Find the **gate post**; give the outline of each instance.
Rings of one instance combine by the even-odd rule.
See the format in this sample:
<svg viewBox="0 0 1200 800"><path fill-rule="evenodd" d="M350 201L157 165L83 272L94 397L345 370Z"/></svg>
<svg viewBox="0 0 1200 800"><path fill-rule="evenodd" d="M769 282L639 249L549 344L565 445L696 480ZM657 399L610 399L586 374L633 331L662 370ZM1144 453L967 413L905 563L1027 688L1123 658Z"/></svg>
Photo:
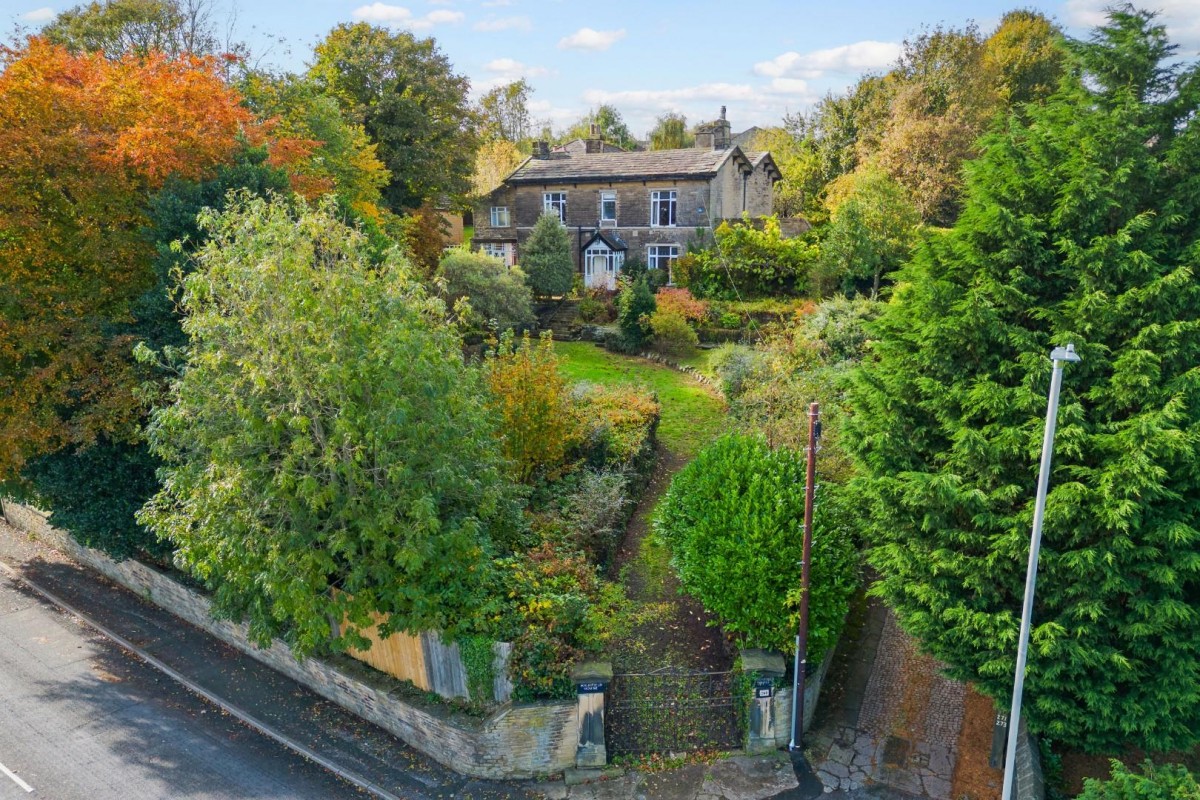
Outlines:
<svg viewBox="0 0 1200 800"><path fill-rule="evenodd" d="M778 652L759 649L751 649L741 652L742 673L750 678L751 691L748 733L746 744L747 755L776 750L776 721L774 711L774 682L785 675L784 657ZM744 697L739 702L747 702Z"/></svg>
<svg viewBox="0 0 1200 800"><path fill-rule="evenodd" d="M604 733L604 692L613 675L612 664L605 662L590 662L572 667L571 676L577 688L577 699L578 741L575 766L580 769L591 769L602 768L608 764Z"/></svg>

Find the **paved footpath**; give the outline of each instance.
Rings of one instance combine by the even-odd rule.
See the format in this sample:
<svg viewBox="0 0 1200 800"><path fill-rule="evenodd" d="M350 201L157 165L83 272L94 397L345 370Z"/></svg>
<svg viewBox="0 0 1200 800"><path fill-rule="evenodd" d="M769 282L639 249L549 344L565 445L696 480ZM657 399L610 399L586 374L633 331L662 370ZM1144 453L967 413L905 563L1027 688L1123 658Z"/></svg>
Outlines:
<svg viewBox="0 0 1200 800"><path fill-rule="evenodd" d="M951 800L951 787L957 756L957 742L963 720L965 685L942 676L938 662L918 651L914 642L900 629L891 611L872 599L840 705L826 714L807 739L807 754L830 797L861 796L863 791L890 789L893 796Z"/></svg>

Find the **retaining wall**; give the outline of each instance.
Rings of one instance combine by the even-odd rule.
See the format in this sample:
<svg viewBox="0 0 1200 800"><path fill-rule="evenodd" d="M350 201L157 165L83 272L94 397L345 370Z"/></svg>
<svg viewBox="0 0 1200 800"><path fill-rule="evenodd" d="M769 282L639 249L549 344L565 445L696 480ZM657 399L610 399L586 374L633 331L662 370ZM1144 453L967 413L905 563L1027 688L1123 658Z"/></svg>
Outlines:
<svg viewBox="0 0 1200 800"><path fill-rule="evenodd" d="M485 719L475 719L437 705L419 706L401 697L404 687L392 678L352 662L336 665L317 657L298 661L286 645L277 641L265 649L251 643L244 625L211 618L209 600L204 595L135 560L116 562L103 553L80 545L66 533L50 526L45 514L26 506L0 499L0 508L8 523L46 542L81 563L181 618L201 628L346 709L384 728L421 752L462 774L486 778L526 778L560 772L576 765L577 701L503 705Z"/></svg>

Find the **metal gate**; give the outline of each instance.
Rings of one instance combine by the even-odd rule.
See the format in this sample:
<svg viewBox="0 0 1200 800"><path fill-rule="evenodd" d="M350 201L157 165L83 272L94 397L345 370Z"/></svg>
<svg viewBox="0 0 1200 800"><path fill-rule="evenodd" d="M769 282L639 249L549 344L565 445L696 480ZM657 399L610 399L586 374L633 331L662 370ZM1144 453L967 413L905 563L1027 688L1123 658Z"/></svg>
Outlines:
<svg viewBox="0 0 1200 800"><path fill-rule="evenodd" d="M744 745L744 702L735 702L736 691L733 672L684 672L663 670L650 673L614 675L606 690L605 705L605 741L609 755L661 753L737 749Z"/></svg>

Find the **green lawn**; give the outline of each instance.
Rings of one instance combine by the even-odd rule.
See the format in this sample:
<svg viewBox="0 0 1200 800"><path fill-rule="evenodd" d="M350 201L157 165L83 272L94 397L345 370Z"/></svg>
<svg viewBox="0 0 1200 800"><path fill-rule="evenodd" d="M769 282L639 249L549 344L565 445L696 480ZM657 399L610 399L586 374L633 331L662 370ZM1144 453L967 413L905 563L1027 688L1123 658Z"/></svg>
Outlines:
<svg viewBox="0 0 1200 800"><path fill-rule="evenodd" d="M724 405L707 390L680 372L639 358L620 355L606 351L594 344L585 342L556 342L555 347L560 359L560 369L569 380L608 384L630 384L642 386L656 393L662 406L662 415L658 431L659 439L666 448L679 455L689 459L723 430L725 424Z"/></svg>

